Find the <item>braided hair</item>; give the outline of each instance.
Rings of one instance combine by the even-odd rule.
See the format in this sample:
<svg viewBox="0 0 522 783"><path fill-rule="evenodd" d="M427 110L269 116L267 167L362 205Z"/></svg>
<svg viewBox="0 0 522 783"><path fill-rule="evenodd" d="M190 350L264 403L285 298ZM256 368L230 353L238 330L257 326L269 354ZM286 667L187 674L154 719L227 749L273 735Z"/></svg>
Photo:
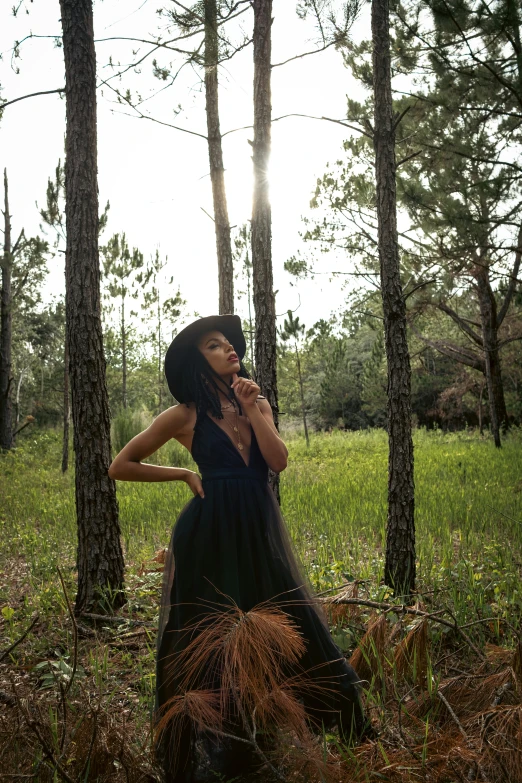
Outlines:
<svg viewBox="0 0 522 783"><path fill-rule="evenodd" d="M191 401L195 403L196 411L196 421L194 431L209 409L214 418L224 418L221 406L216 379L221 379L220 375L214 371L205 357L194 344L188 348L186 355L186 362L182 379L182 396L188 408ZM232 388L225 395L238 405L240 414L242 416L242 408ZM237 373L238 377L252 378L240 359L240 369Z"/></svg>

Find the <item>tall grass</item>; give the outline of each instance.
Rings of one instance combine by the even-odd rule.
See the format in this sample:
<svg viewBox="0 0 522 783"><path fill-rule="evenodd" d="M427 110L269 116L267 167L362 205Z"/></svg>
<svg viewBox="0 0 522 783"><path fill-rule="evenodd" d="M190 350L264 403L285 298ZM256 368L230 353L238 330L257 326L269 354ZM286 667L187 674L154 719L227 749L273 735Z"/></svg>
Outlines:
<svg viewBox="0 0 522 783"><path fill-rule="evenodd" d="M473 608L487 592L518 611L522 605L520 574L522 555L522 438L517 431L505 439L502 450L496 450L491 440L469 432L453 433L415 431L416 538L420 585L443 586ZM316 589L323 589L347 579L368 579L381 597L386 521L387 435L377 431L316 433L308 450L303 437L288 438L289 466L281 476L282 510L294 541ZM60 471L60 431L35 432L14 450L0 457L0 522L4 553L22 555L29 562L32 577L40 581L65 557L74 569L76 539L73 470L63 476ZM177 516L192 494L183 482L155 483L117 482L122 538L127 559L137 561L150 556L158 547L167 546ZM146 461L159 464L182 465L197 469L187 451L173 439ZM144 419L115 424L116 433L125 440L134 426L143 429Z"/></svg>
<svg viewBox="0 0 522 783"><path fill-rule="evenodd" d="M521 708L512 701L499 708L493 699L514 672L522 684L522 647L516 643L522 624L522 433L513 431L498 451L490 440L470 432L452 433L415 431L415 462L418 586L428 611L448 609L491 662L502 661L509 668L485 677L470 646L446 626L400 618L399 611L376 616L361 606L329 605L329 622L335 640L344 652L355 650L352 665L369 682L364 694L367 711L385 733L386 741L368 745L365 754L355 756L332 735L324 737L324 750L332 740L347 763L347 780L368 780L376 766L403 771L402 780L425 775L431 758L436 766L446 755L451 766L463 755L461 735L436 696L446 694L476 750L497 747L497 755L480 762L490 771L501 762L521 765L515 753ZM21 674L16 684L32 700L37 686L47 696L55 753L62 759L57 715L63 713L55 675L65 677L72 663L73 634L56 566L60 566L71 599L75 591L76 524L74 498L74 460L67 475L61 473L61 435L60 431L21 432L17 449L0 455L0 573L4 650L25 632L36 611L41 621L9 658ZM287 437L290 464L281 476L282 511L306 570L318 592L351 579L344 596L387 599L390 593L382 580L386 530L387 438L382 430L350 433L314 434L309 449L298 432ZM102 694L106 721L99 733L104 763L110 730L128 738L125 770L137 770L150 734L154 688L155 631L158 619L158 592L163 578L155 551L166 546L179 512L192 495L185 483L117 483L128 601L119 625L98 627L96 634L81 639L76 682ZM11 754L11 773L32 773L42 754L31 732L2 742ZM130 411L113 421L114 453L150 422L145 414ZM187 450L172 440L146 461L196 468ZM88 722L83 739L75 734L74 762L81 767L93 747ZM498 721L493 742L484 742L478 728ZM487 718L469 716L461 691L479 713L493 703ZM67 720L76 721L78 703L67 706ZM142 626L137 637L130 624L136 617ZM469 680L461 681L463 670L469 671ZM404 744L404 730L413 744ZM503 779L515 780L513 771Z"/></svg>

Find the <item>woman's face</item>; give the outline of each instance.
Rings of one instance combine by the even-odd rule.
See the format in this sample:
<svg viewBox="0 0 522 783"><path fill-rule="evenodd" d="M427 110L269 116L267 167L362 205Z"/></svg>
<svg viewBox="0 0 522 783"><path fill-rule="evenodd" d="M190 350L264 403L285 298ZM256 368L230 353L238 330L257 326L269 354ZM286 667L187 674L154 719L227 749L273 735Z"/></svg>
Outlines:
<svg viewBox="0 0 522 783"><path fill-rule="evenodd" d="M238 356L234 351L234 347L220 331L212 330L202 335L197 344L197 347L207 360L214 371L223 377L227 377L240 370L240 364Z"/></svg>

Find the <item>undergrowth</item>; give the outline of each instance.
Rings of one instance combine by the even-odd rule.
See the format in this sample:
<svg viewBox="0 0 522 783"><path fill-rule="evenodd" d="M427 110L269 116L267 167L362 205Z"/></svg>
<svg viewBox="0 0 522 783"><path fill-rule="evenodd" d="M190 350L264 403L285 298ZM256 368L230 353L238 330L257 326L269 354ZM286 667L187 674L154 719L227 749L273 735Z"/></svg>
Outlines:
<svg viewBox="0 0 522 783"><path fill-rule="evenodd" d="M289 439L290 463L281 477L282 510L309 578L326 604L333 636L365 682L365 705L380 738L350 749L334 734L318 739L334 780L449 781L482 779L497 783L522 781L522 669L520 635L522 612L522 455L520 436L513 433L498 452L489 439L470 433L415 432L417 567L417 603L407 614L382 583L386 514L386 437L383 432L316 434L308 450L302 438ZM0 520L2 540L0 599L0 767L12 776L26 775L37 781L160 780L152 755L155 640L164 551L178 512L191 496L186 484L118 483L128 602L115 619L80 618L73 627L66 596L72 603L75 591L75 530L73 474L60 474L60 433L35 431L23 440L15 451L0 457ZM303 774L298 757L289 745L280 760L288 780L320 780L315 770ZM164 464L192 465L189 454L173 441L148 461ZM266 768L260 779L271 779Z"/></svg>

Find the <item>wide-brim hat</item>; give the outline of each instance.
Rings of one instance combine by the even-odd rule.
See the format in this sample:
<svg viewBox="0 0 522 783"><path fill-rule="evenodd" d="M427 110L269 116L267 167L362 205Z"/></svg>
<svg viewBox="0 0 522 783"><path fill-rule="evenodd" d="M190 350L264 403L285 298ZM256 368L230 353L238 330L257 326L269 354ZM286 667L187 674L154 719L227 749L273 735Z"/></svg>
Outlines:
<svg viewBox="0 0 522 783"><path fill-rule="evenodd" d="M240 316L232 314L214 315L201 318L191 323L178 332L167 350L164 362L164 369L169 389L174 398L181 403L190 401L183 399L183 388L182 379L185 371L187 354L189 350L197 341L202 334L208 331L215 330L222 332L232 345L239 358L243 359L246 352L246 341L242 329Z"/></svg>

